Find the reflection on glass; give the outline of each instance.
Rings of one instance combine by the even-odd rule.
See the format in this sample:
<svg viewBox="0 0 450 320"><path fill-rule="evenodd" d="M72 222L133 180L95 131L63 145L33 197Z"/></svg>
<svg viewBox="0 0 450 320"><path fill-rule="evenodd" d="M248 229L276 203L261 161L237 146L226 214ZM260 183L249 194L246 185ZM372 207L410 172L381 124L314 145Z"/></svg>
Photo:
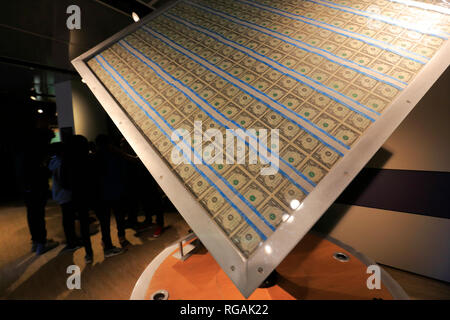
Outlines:
<svg viewBox="0 0 450 320"><path fill-rule="evenodd" d="M296 210L300 205L300 201L296 199L293 199L290 203L291 208L294 210Z"/></svg>

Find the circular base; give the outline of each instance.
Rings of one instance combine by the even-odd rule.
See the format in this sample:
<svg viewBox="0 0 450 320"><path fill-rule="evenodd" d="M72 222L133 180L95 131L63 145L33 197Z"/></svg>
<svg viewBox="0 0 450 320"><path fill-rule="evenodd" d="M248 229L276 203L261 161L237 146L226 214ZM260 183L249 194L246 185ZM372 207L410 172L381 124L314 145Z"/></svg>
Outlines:
<svg viewBox="0 0 450 320"><path fill-rule="evenodd" d="M258 287L248 299L269 300L321 299L382 299L407 298L402 289L383 270L381 274L381 289L374 289L370 290L367 286L367 279L372 275L367 273L367 268L372 262L352 249L331 239L327 239L309 232L276 269L277 277L275 285L265 288ZM210 300L215 299L222 300L245 299L239 291L206 249L201 248L186 260L182 261L172 256L177 250L177 244L166 249L152 263L139 280L132 295L132 299L150 299L155 292L166 290L169 295L169 299ZM147 281L143 280L146 272Z"/></svg>

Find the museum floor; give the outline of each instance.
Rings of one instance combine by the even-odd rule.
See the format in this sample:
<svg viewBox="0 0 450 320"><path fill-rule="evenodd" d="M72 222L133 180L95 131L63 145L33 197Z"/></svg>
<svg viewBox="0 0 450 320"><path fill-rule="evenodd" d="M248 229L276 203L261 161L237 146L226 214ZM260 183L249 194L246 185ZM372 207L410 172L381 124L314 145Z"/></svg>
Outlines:
<svg viewBox="0 0 450 320"><path fill-rule="evenodd" d="M2 205L0 211L0 299L128 299L136 281L144 269L159 252L182 236L187 234L189 227L178 213L170 212L166 214L166 225L170 227L157 239L152 238L149 232L143 233L137 237L132 230L127 230L127 237L132 245L125 254L117 256L104 260L101 245L101 236L99 232L91 237L94 251L94 261L93 265L86 266L84 262L84 249L78 250L74 253L65 253L59 254L63 245L39 257L30 253L30 245L25 208L20 205ZM450 299L450 284L445 283L384 266L386 270L400 284L412 299ZM59 207L51 202L47 207L47 230L50 238L60 241L64 239L61 223L61 218ZM69 275L66 272L67 266L75 264L82 268L81 285L81 290L68 290L66 286L66 280ZM113 242L118 243L114 227L113 229Z"/></svg>

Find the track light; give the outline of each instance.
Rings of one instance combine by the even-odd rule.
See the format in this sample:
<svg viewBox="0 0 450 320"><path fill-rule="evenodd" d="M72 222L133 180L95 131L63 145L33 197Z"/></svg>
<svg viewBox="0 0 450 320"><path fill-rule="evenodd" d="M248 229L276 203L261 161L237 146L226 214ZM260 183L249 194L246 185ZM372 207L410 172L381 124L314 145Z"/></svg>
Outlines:
<svg viewBox="0 0 450 320"><path fill-rule="evenodd" d="M138 22L140 19L137 13L136 12L132 12L132 17L135 22Z"/></svg>

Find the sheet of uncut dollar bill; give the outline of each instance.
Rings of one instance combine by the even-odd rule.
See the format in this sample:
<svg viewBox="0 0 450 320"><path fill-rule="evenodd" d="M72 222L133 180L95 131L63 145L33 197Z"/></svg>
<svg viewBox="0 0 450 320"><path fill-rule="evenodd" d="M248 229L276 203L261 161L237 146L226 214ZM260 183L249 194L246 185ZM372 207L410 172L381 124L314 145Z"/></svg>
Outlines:
<svg viewBox="0 0 450 320"><path fill-rule="evenodd" d="M450 8L438 1L298 0L184 0L174 2L121 32L73 61L75 66L106 110L168 196L217 261L244 295L248 297L302 238L373 155L449 65Z"/></svg>

